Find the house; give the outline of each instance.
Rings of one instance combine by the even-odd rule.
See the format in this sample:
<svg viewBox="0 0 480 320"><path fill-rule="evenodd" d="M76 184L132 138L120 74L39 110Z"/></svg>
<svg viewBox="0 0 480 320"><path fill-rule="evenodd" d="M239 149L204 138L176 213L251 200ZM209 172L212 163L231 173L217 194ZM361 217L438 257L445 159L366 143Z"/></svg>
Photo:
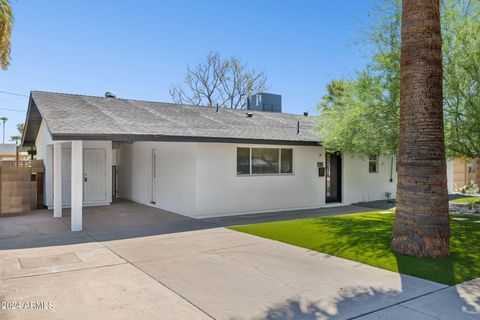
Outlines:
<svg viewBox="0 0 480 320"><path fill-rule="evenodd" d="M455 158L453 164L454 168L453 173L454 188L459 189L465 187L468 183L472 181L478 185L480 185L480 158L471 159Z"/></svg>
<svg viewBox="0 0 480 320"><path fill-rule="evenodd" d="M45 190L44 202L59 218L62 214L62 207L72 207L72 230L82 230L82 206L109 205L116 196L196 218L285 210L315 208L335 204L349 204L361 201L384 199L386 191L395 197L396 181L395 158L382 156L358 157L326 153L313 129L313 117L265 111L257 103L254 110L237 110L122 99L108 93L103 97L32 91L30 96L25 129L22 141L23 146L36 146L38 159L43 159L45 167ZM262 103L261 93L257 100ZM278 107L269 107L281 112Z"/></svg>
<svg viewBox="0 0 480 320"><path fill-rule="evenodd" d="M15 144L1 144L0 142L0 165L7 166L15 166L18 159L20 161L25 161L30 159L30 154L29 156L28 152L22 151L18 151L17 153L17 145Z"/></svg>
<svg viewBox="0 0 480 320"><path fill-rule="evenodd" d="M17 150L17 145L15 144L0 144L0 160L12 160L12 161L16 160Z"/></svg>

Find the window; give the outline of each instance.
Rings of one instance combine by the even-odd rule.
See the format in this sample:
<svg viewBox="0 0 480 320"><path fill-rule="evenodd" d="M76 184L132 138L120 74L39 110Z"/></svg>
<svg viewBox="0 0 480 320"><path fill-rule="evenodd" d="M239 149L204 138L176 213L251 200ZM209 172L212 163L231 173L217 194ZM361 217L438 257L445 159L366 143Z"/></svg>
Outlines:
<svg viewBox="0 0 480 320"><path fill-rule="evenodd" d="M293 173L293 149L281 149L281 173Z"/></svg>
<svg viewBox="0 0 480 320"><path fill-rule="evenodd" d="M252 174L272 174L279 173L280 162L279 159L279 149L261 148L252 148Z"/></svg>
<svg viewBox="0 0 480 320"><path fill-rule="evenodd" d="M470 161L472 162L468 163L468 172L469 174L476 173L476 161Z"/></svg>
<svg viewBox="0 0 480 320"><path fill-rule="evenodd" d="M237 147L237 175L254 175L277 174L289 174L293 173L293 149L281 148L253 148Z"/></svg>
<svg viewBox="0 0 480 320"><path fill-rule="evenodd" d="M237 174L239 175L246 174L250 174L250 148L237 148Z"/></svg>
<svg viewBox="0 0 480 320"><path fill-rule="evenodd" d="M376 155L370 155L369 158L369 173L378 173L378 156Z"/></svg>

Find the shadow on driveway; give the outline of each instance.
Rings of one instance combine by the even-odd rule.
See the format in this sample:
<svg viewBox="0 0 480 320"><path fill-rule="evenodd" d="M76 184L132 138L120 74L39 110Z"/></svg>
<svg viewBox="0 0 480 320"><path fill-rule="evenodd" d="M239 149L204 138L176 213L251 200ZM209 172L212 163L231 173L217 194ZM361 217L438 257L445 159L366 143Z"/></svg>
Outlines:
<svg viewBox="0 0 480 320"><path fill-rule="evenodd" d="M202 220L223 227L244 225L262 223L279 221L301 219L315 218L320 217L365 212L372 211L376 211L377 209L370 208L362 206L348 205L350 206L343 206L327 207L315 209L284 211L264 213L239 215L204 219Z"/></svg>
<svg viewBox="0 0 480 320"><path fill-rule="evenodd" d="M30 248L76 244L99 241L116 240L166 234L213 228L218 226L206 222L133 202L124 200L114 201L111 206L84 207L83 222L83 232L70 232L70 209L63 209L63 218L54 218L51 210L44 209L35 211L25 214L0 218L0 250Z"/></svg>
<svg viewBox="0 0 480 320"><path fill-rule="evenodd" d="M70 232L70 209L63 209L63 218L53 218L52 211L44 209L35 211L25 214L0 218L0 250L9 249L31 248L75 244L97 241L103 241L116 240L201 230L234 225L316 217L360 212L368 210L362 207L346 206L317 209L255 214L209 219L196 219L156 208L125 200L116 200L110 206L84 207L83 222L83 232Z"/></svg>

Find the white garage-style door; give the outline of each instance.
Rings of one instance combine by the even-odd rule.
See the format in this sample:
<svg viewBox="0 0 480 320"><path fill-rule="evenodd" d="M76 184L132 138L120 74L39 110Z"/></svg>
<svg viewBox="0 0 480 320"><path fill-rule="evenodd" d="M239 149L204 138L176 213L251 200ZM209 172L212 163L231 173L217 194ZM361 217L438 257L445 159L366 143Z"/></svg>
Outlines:
<svg viewBox="0 0 480 320"><path fill-rule="evenodd" d="M100 202L106 200L106 154L104 149L85 148L84 151L83 161L84 189L84 202ZM68 205L71 203L71 149L62 149L62 200L63 204Z"/></svg>
<svg viewBox="0 0 480 320"><path fill-rule="evenodd" d="M84 154L84 201L88 202L101 201L106 201L106 168L105 164L106 158L105 149L85 149Z"/></svg>

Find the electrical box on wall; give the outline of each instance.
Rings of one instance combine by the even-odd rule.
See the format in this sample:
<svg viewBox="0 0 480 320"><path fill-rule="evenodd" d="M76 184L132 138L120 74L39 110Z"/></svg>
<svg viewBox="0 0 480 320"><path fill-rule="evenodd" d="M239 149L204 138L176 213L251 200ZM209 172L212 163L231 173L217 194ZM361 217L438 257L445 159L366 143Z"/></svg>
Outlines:
<svg viewBox="0 0 480 320"><path fill-rule="evenodd" d="M318 176L320 177L324 177L325 175L325 167L318 167Z"/></svg>

